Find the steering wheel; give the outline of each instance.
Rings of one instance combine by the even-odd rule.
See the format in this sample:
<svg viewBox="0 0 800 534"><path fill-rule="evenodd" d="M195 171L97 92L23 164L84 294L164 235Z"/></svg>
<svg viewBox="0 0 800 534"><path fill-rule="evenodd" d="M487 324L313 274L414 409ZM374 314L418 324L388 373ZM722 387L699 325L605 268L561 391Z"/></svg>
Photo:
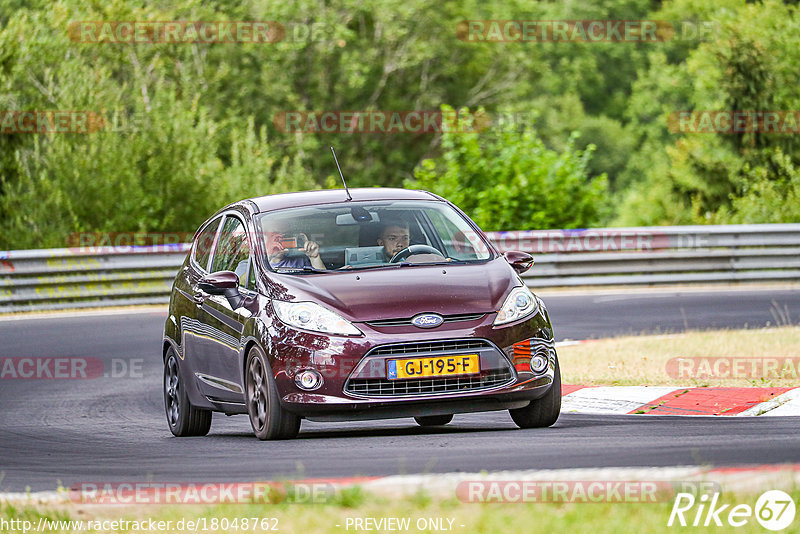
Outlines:
<svg viewBox="0 0 800 534"><path fill-rule="evenodd" d="M416 245L412 245L398 252L391 258L390 263L397 263L402 261L412 255L423 254L435 254L444 258L444 255L437 249L427 245L417 244Z"/></svg>

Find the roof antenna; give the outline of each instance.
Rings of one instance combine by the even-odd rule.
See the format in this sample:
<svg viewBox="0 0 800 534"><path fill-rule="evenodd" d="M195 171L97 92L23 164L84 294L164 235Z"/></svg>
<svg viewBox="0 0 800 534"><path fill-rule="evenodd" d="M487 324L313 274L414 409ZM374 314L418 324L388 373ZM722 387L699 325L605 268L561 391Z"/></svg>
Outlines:
<svg viewBox="0 0 800 534"><path fill-rule="evenodd" d="M333 147L331 146L330 148L333 155L334 159L345 189L348 199L348 200L352 201L352 197L351 196L340 167Z"/></svg>

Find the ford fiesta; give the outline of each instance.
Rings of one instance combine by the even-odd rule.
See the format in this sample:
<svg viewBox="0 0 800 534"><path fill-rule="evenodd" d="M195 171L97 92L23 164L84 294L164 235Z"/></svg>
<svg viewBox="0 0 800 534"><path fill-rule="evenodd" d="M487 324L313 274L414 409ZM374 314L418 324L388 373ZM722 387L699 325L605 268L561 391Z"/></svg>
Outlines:
<svg viewBox="0 0 800 534"><path fill-rule="evenodd" d="M514 422L521 428L548 427L558 419L561 403L560 373L549 316L543 302L526 287L519 275L531 267L534 258L522 252L499 253L472 221L449 201L425 191L374 188L290 193L239 201L222 209L201 226L174 283L163 339L163 385L167 421L174 436L207 435L213 412L248 415L255 434L260 439L288 439L297 436L302 420L333 421L412 417L422 426L446 425L456 413L508 410Z"/></svg>

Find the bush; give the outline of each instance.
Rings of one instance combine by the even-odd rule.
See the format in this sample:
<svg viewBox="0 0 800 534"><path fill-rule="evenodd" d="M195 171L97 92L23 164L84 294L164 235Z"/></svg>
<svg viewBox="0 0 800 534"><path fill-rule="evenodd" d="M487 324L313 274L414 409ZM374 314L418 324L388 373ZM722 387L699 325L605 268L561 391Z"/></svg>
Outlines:
<svg viewBox="0 0 800 534"><path fill-rule="evenodd" d="M31 148L20 148L15 153L19 175L16 180L7 183L5 194L0 197L0 211L10 215L0 220L0 247L29 248L61 247L67 245L70 232L97 231L165 232L192 231L205 219L225 204L243 198L304 188L314 188L314 182L286 157L278 161L267 143L265 129L257 134L251 120L245 127L227 127L210 119L204 109L178 100L168 88L152 94L148 109L136 110L137 122L122 126L122 131L103 131L91 134L37 135Z"/></svg>
<svg viewBox="0 0 800 534"><path fill-rule="evenodd" d="M441 157L424 160L415 171L414 179L406 181L406 187L424 189L440 195L455 203L486 231L552 228L573 228L593 226L605 221L608 204L608 184L605 174L591 178L586 171L593 149L592 145L584 151L574 149L575 133L561 154L546 148L532 124L526 125L521 132L511 129L491 130L471 133L457 133L469 127L468 110L463 108L458 114L462 122L443 134ZM443 107L444 111L453 114L452 108Z"/></svg>

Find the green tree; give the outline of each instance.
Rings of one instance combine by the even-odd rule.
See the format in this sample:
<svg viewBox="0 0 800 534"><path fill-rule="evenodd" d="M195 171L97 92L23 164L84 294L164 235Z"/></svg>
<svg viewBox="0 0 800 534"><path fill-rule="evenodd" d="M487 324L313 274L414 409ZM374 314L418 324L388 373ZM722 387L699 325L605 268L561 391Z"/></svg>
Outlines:
<svg viewBox="0 0 800 534"><path fill-rule="evenodd" d="M624 177L629 186L620 205L617 224L681 224L738 220L737 212L744 209L749 220L757 223L759 210L745 209L749 202L760 202L759 190L769 199L771 192L784 189L800 155L795 135L767 134L758 132L701 134L667 131L668 113L678 111L754 111L797 110L800 102L796 91L789 89L798 85L797 65L800 60L800 17L795 7L772 1L756 4L728 0L723 8L710 13L706 4L696 12L704 12L715 24L713 38L689 51L681 61L671 64L666 61L667 55L651 55L650 69L639 73L630 106L631 126L640 138L639 148L630 159ZM680 8L697 9L696 3L682 1L665 5L664 11L673 13ZM776 211L787 215L787 209ZM768 180L777 181L772 187Z"/></svg>
<svg viewBox="0 0 800 534"><path fill-rule="evenodd" d="M593 146L584 151L577 150L570 144L560 154L547 148L532 125L527 125L521 133L511 128L478 133L469 131L471 117L465 108L459 111L459 121L442 137L442 156L424 160L416 170L414 179L406 182L406 187L425 189L444 196L466 211L484 230L506 230L585 227L602 223L608 203L606 175L590 177L587 170ZM444 107L444 111L453 112L450 108Z"/></svg>

